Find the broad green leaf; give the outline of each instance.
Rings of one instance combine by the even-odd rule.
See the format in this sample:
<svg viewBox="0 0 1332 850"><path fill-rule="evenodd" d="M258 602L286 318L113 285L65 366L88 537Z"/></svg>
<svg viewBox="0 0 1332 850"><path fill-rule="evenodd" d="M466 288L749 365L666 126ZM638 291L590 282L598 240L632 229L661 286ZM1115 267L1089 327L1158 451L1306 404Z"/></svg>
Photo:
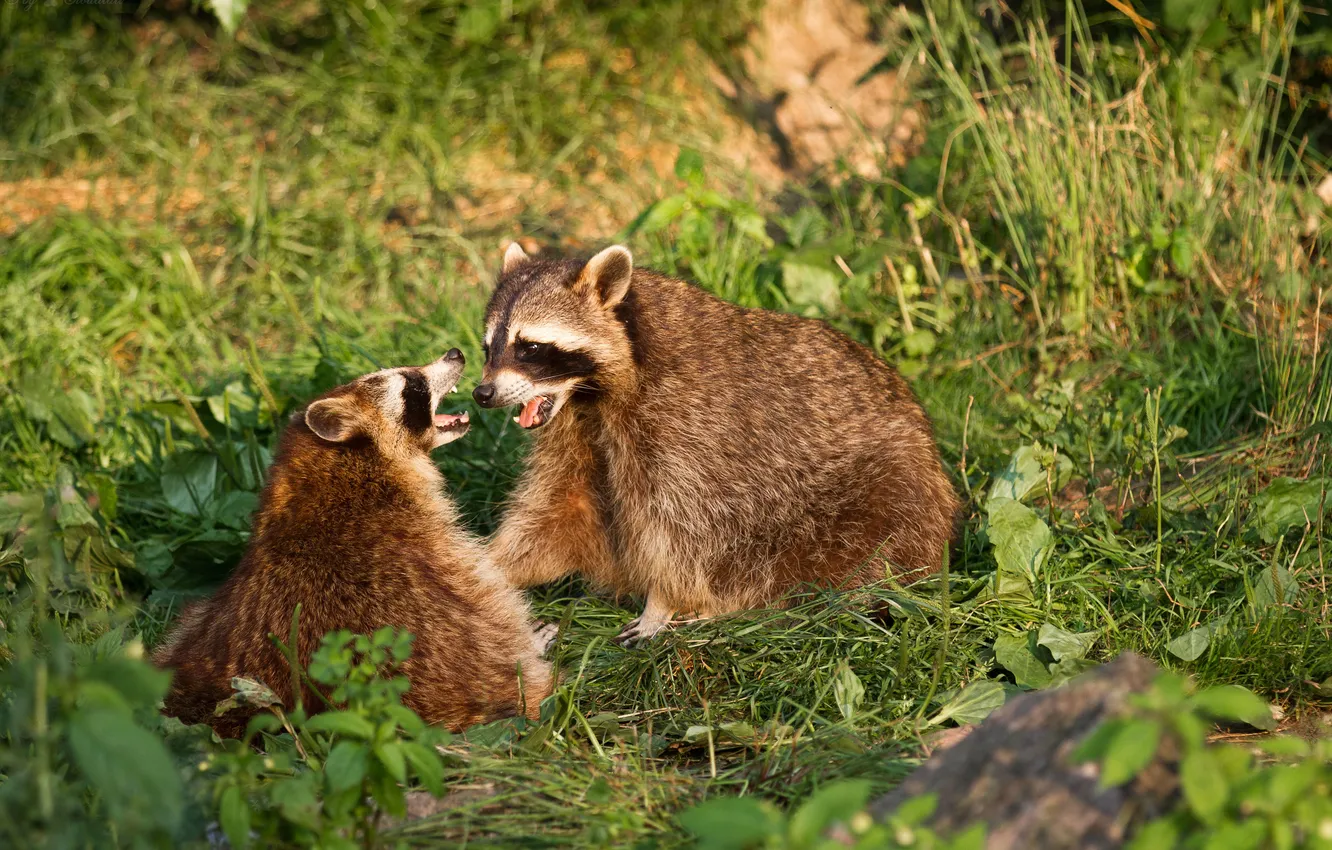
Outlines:
<svg viewBox="0 0 1332 850"><path fill-rule="evenodd" d="M111 710L127 714L133 711L133 706L118 687L111 683L94 679L89 679L79 683L77 691L79 704L82 708L89 710Z"/></svg>
<svg viewBox="0 0 1332 850"><path fill-rule="evenodd" d="M369 751L365 743L343 740L334 745L325 764L325 776L330 790L335 793L357 787L365 777L369 764Z"/></svg>
<svg viewBox="0 0 1332 850"><path fill-rule="evenodd" d="M945 704L935 716L929 719L927 725L936 725L950 718L960 725L979 722L1004 704L1005 698L1004 686L996 681L987 679L974 682L964 688Z"/></svg>
<svg viewBox="0 0 1332 850"><path fill-rule="evenodd" d="M397 704L385 706L385 714L390 717L411 737L420 736L426 729L425 724L415 712L405 706Z"/></svg>
<svg viewBox="0 0 1332 850"><path fill-rule="evenodd" d="M1286 759L1308 759L1312 751L1308 742L1296 735L1285 734L1265 738L1253 743L1256 748L1274 757Z"/></svg>
<svg viewBox="0 0 1332 850"><path fill-rule="evenodd" d="M731 743L745 744L753 741L756 734L752 724L742 721L731 721L720 724L717 730L717 736L719 740Z"/></svg>
<svg viewBox="0 0 1332 850"><path fill-rule="evenodd" d="M76 488L73 471L67 467L62 467L57 471L56 490L56 523L62 530L85 526L97 527L97 523L86 501Z"/></svg>
<svg viewBox="0 0 1332 850"><path fill-rule="evenodd" d="M251 717L247 723L243 740L250 740L256 735L262 732L276 734L282 725L278 718L272 713L257 713Z"/></svg>
<svg viewBox="0 0 1332 850"><path fill-rule="evenodd" d="M1268 818L1252 817L1238 822L1228 821L1222 823L1209 833L1204 833L1205 839L1199 846L1207 850L1255 850L1264 846L1269 824Z"/></svg>
<svg viewBox="0 0 1332 850"><path fill-rule="evenodd" d="M1072 763L1079 764L1092 761L1099 762L1103 760L1111 743L1116 737L1126 721L1117 717L1103 722L1090 732L1075 749L1070 757Z"/></svg>
<svg viewBox="0 0 1332 850"><path fill-rule="evenodd" d="M614 734L620 728L619 715L614 712L600 712L586 720L587 724L599 737L606 738Z"/></svg>
<svg viewBox="0 0 1332 850"><path fill-rule="evenodd" d="M1225 778L1208 749L1199 749L1185 756L1180 766L1180 781L1184 796L1190 807L1201 820L1208 823L1213 823L1225 806L1227 797L1227 786Z"/></svg>
<svg viewBox="0 0 1332 850"><path fill-rule="evenodd" d="M849 820L852 816L864 809L870 795L870 782L862 780L835 782L824 786L813 793L792 815L788 827L788 836L793 847L812 846L832 824Z"/></svg>
<svg viewBox="0 0 1332 850"><path fill-rule="evenodd" d="M401 785L386 773L380 772L370 774L368 783L370 794L381 809L391 816L402 817L406 815L406 806L405 793Z"/></svg>
<svg viewBox="0 0 1332 850"><path fill-rule="evenodd" d="M164 697L169 687L171 679L171 673L156 668L147 662L127 657L113 657L97 660L85 669L86 681L99 681L114 687L133 705L151 707Z"/></svg>
<svg viewBox="0 0 1332 850"><path fill-rule="evenodd" d="M849 720L854 716L864 698L865 690L861 681L848 663L844 662L838 670L833 689L835 701L844 719Z"/></svg>
<svg viewBox="0 0 1332 850"><path fill-rule="evenodd" d="M1276 727L1269 705L1262 699L1251 691L1239 685L1219 685L1202 690L1191 698L1190 703L1197 710L1217 719L1242 722L1263 730L1270 730Z"/></svg>
<svg viewBox="0 0 1332 850"><path fill-rule="evenodd" d="M245 530L249 528L251 517L258 508L258 496L254 493L238 490L231 490L226 492L209 506L209 515L216 523L238 530Z"/></svg>
<svg viewBox="0 0 1332 850"><path fill-rule="evenodd" d="M206 398L206 403L214 419L219 423L234 425L257 424L258 400L247 392L242 382L234 380L224 388L223 392Z"/></svg>
<svg viewBox="0 0 1332 850"><path fill-rule="evenodd" d="M1017 449L1012 455L1006 468L993 478L987 498L986 509L990 510L999 502L1003 500L1020 501L1038 487L1044 487L1046 482L1046 472L1037 458L1037 446L1025 445Z"/></svg>
<svg viewBox="0 0 1332 850"><path fill-rule="evenodd" d="M89 524L65 529L62 546L65 556L72 564L85 573L106 570L128 570L134 567L134 559L132 554L116 547L108 536L96 525Z"/></svg>
<svg viewBox="0 0 1332 850"><path fill-rule="evenodd" d="M1307 522L1317 523L1324 490L1330 485L1328 479L1310 479L1304 482L1285 477L1276 479L1263 490L1253 497L1254 523L1261 537L1270 544L1292 527L1305 527Z"/></svg>
<svg viewBox="0 0 1332 850"><path fill-rule="evenodd" d="M162 578L173 564L173 555L168 546L159 539L150 539L138 544L134 556L134 566L137 571L150 578Z"/></svg>
<svg viewBox="0 0 1332 850"><path fill-rule="evenodd" d="M390 740L374 746L374 751L376 758L394 780L400 783L406 782L406 765L404 753L399 742Z"/></svg>
<svg viewBox="0 0 1332 850"><path fill-rule="evenodd" d="M927 356L934 350L937 338L935 333L927 329L919 328L903 337L903 349L907 356L915 358L921 358Z"/></svg>
<svg viewBox="0 0 1332 850"><path fill-rule="evenodd" d="M725 797L709 800L681 813L678 819L683 828L695 837L700 850L741 850L759 845L770 837L779 834L781 819L772 807L751 797Z"/></svg>
<svg viewBox="0 0 1332 850"><path fill-rule="evenodd" d="M834 314L841 305L837 274L833 269L808 265L802 263L784 262L782 266L783 289L795 307L813 307L825 314Z"/></svg>
<svg viewBox="0 0 1332 850"><path fill-rule="evenodd" d="M674 167L674 172L679 179L695 185L700 185L704 178L704 159L698 151L690 148L682 148L677 157Z"/></svg>
<svg viewBox="0 0 1332 850"><path fill-rule="evenodd" d="M1175 821L1170 819L1162 819L1145 824L1125 846L1127 850L1173 850L1177 845L1179 838L1179 828Z"/></svg>
<svg viewBox="0 0 1332 850"><path fill-rule="evenodd" d="M1049 650L1055 661L1074 660L1084 659L1097 637L1097 632L1071 633L1047 623L1041 626L1037 638L1037 643Z"/></svg>
<svg viewBox="0 0 1332 850"><path fill-rule="evenodd" d="M440 756L436 751L417 742L411 741L402 743L402 750L413 773L427 791L437 797L444 793L443 782L443 764Z"/></svg>
<svg viewBox="0 0 1332 850"><path fill-rule="evenodd" d="M1068 659L1055 663L1050 669L1051 679L1047 687L1058 687L1076 678L1086 672L1099 666L1098 662L1085 659Z"/></svg>
<svg viewBox="0 0 1332 850"><path fill-rule="evenodd" d="M74 449L93 441L97 433L95 424L97 417L96 402L82 389L74 388L56 395L51 399L50 406L53 417L48 424L48 429L53 439L69 448Z"/></svg>
<svg viewBox="0 0 1332 850"><path fill-rule="evenodd" d="M909 826L915 826L923 823L932 816L937 809L938 800L937 794L927 793L907 800L892 813L892 819Z"/></svg>
<svg viewBox="0 0 1332 850"><path fill-rule="evenodd" d="M771 247L774 242L767 232L767 223L765 218L756 212L742 212L732 217L732 224L738 232L766 247Z"/></svg>
<svg viewBox="0 0 1332 850"><path fill-rule="evenodd" d="M309 731L330 733L365 740L372 738L375 732L373 723L352 711L342 710L324 712L311 717L305 724L304 728Z"/></svg>
<svg viewBox="0 0 1332 850"><path fill-rule="evenodd" d="M7 535L15 532L20 528L28 529L26 534L30 536L34 528L39 528L45 524L42 520L50 520L44 515L45 497L43 492L30 492L28 493L7 493L0 495L0 534Z"/></svg>
<svg viewBox="0 0 1332 850"><path fill-rule="evenodd" d="M1176 233L1170 249L1172 263L1177 271L1186 278L1192 275L1194 266L1194 255L1191 237L1185 233Z"/></svg>
<svg viewBox="0 0 1332 850"><path fill-rule="evenodd" d="M249 0L207 0L207 4L212 10L224 30L228 33L234 33L238 27L248 5Z"/></svg>
<svg viewBox="0 0 1332 850"><path fill-rule="evenodd" d="M1047 664L1033 654L1030 645L1030 635L1026 633L1020 635L1001 634L995 641L994 650L997 662L1012 674L1017 684L1023 687L1034 689L1043 688L1049 684L1051 675Z"/></svg>
<svg viewBox="0 0 1332 850"><path fill-rule="evenodd" d="M250 808L240 789L233 785L225 790L221 796L219 808L219 823L231 846L240 850L249 846L251 815Z"/></svg>
<svg viewBox="0 0 1332 850"><path fill-rule="evenodd" d="M660 231L674 222L684 213L688 206L689 200L685 194L677 194L662 199L654 203L631 224L629 229L630 233L640 232L649 234Z"/></svg>
<svg viewBox="0 0 1332 850"><path fill-rule="evenodd" d="M317 792L318 773L313 772L305 772L292 777L275 780L269 787L268 794L271 801L280 811L285 820L311 830L317 830L320 822L320 808Z"/></svg>
<svg viewBox="0 0 1332 850"><path fill-rule="evenodd" d="M1290 604L1295 602L1299 594L1299 584L1293 575L1279 562L1263 568L1253 587L1253 600L1256 610L1261 611L1279 603Z"/></svg>
<svg viewBox="0 0 1332 850"><path fill-rule="evenodd" d="M1200 657L1207 648L1213 636L1225 628L1229 620L1229 615L1222 615L1183 634L1173 639L1166 645L1166 649L1172 654L1184 661L1193 661Z"/></svg>
<svg viewBox="0 0 1332 850"><path fill-rule="evenodd" d="M1009 588L1026 588L1018 591L1019 595L1030 596L1032 584L1036 581L1044 563L1053 547L1053 535L1043 520L1031 509L1014 500L1001 500L988 506L989 517L987 533L994 546L1002 593L1004 578L1013 580ZM1024 584L1017 584L1019 578Z"/></svg>
<svg viewBox="0 0 1332 850"><path fill-rule="evenodd" d="M484 45L490 43L498 32L503 19L503 10L499 0L474 0L464 5L455 25L455 35L462 43Z"/></svg>
<svg viewBox="0 0 1332 850"><path fill-rule="evenodd" d="M1131 719L1122 725L1107 744L1102 764L1100 783L1102 788L1114 787L1128 782L1150 763L1156 752L1159 743L1161 728L1157 721L1144 719Z"/></svg>
<svg viewBox="0 0 1332 850"><path fill-rule="evenodd" d="M1195 33L1200 32L1216 18L1220 0L1167 0L1164 4L1164 21L1167 28L1179 32L1189 31ZM1166 247L1161 244L1158 249ZM1154 247L1158 246L1154 239Z"/></svg>
<svg viewBox="0 0 1332 850"><path fill-rule="evenodd" d="M987 842L987 826L983 823L976 823L956 834L947 846L949 850L985 850Z"/></svg>
<svg viewBox="0 0 1332 850"><path fill-rule="evenodd" d="M212 501L217 472L217 460L216 455L196 451L175 454L167 458L163 466L160 480L164 499L173 510L194 517L203 516Z"/></svg>
<svg viewBox="0 0 1332 850"><path fill-rule="evenodd" d="M712 729L710 726L697 724L688 726L681 739L686 743L691 744L697 744L701 742L706 742Z"/></svg>
<svg viewBox="0 0 1332 850"><path fill-rule="evenodd" d="M596 804L603 804L609 802L612 797L612 791L609 783L603 775L595 779L587 788L583 796L586 801Z"/></svg>
<svg viewBox="0 0 1332 850"><path fill-rule="evenodd" d="M142 815L164 830L174 831L180 821L183 809L183 795L179 777L162 741L134 723L129 713L112 709L78 709L70 718L68 730L69 744L78 768L109 804L120 809L136 806Z"/></svg>

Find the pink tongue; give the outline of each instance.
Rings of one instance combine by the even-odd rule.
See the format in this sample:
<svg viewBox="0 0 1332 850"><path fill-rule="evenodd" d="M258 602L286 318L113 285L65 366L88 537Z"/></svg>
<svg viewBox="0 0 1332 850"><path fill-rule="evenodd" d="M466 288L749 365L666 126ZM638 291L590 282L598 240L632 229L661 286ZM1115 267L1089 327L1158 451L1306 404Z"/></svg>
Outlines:
<svg viewBox="0 0 1332 850"><path fill-rule="evenodd" d="M542 396L537 396L525 404L519 416L519 423L522 428L530 428L535 423L539 409L543 401Z"/></svg>

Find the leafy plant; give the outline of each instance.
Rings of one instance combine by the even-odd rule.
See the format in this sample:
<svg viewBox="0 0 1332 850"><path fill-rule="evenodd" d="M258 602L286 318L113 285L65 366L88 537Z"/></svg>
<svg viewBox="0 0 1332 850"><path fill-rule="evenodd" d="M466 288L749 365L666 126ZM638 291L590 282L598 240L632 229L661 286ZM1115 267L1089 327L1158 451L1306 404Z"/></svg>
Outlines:
<svg viewBox="0 0 1332 850"><path fill-rule="evenodd" d="M235 679L238 694L232 700L271 709L251 719L245 742L235 742L199 765L214 779L213 794L220 825L234 848L275 845L332 848L379 847L383 816L406 816L405 787L413 781L435 796L443 795L444 766L438 748L451 740L447 732L427 725L400 701L410 684L405 677L395 675L410 655L412 635L386 627L367 637L338 631L325 636L304 675L326 695L330 707L310 717L300 703L289 715L283 712L278 701L260 683ZM249 744L263 740L263 752L256 752ZM284 726L291 735L274 736ZM229 700L219 711L232 707Z"/></svg>
<svg viewBox="0 0 1332 850"><path fill-rule="evenodd" d="M934 812L935 800L931 795L909 801L877 824L866 808L871 790L868 782L834 782L817 790L787 814L768 803L744 797L717 798L680 813L679 822L695 837L699 850L744 850L748 848L769 848L785 850L803 850L815 848L851 847L866 850L911 847L926 850L979 850L985 844L985 830L979 826L947 840L920 824Z"/></svg>
<svg viewBox="0 0 1332 850"><path fill-rule="evenodd" d="M1270 731L1275 725L1267 704L1242 686L1222 685L1195 691L1183 678L1162 673L1148 692L1130 698L1130 714L1102 725L1081 744L1074 758L1099 763L1101 784L1108 787L1129 782L1157 758L1177 763L1183 799L1169 815L1141 826L1129 846L1136 848L1272 847L1279 848L1332 846L1327 824L1332 823L1332 741L1311 742L1294 736L1279 736L1247 745L1207 742L1211 721L1239 722Z"/></svg>
<svg viewBox="0 0 1332 850"><path fill-rule="evenodd" d="M182 779L161 734L156 712L171 677L144 662L142 644L136 640L123 644L123 629L109 630L91 646L72 644L52 601L43 566L31 565L33 582L4 609L6 659L0 665L0 835L9 846L42 847L74 846L104 840L109 830L122 847L174 847L185 822L186 800Z"/></svg>

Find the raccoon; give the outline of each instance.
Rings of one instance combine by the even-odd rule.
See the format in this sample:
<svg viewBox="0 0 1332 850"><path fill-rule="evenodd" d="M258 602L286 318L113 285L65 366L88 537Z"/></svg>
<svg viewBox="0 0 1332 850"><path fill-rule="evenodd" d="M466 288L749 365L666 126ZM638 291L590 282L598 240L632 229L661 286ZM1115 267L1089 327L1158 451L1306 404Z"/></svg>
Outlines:
<svg viewBox="0 0 1332 850"><path fill-rule="evenodd" d="M469 416L435 414L438 404L455 386L465 364L461 352L454 348L431 365L378 371L325 394L294 416L284 433L255 517L250 545L237 568L214 598L187 608L164 644L153 654L156 665L175 670L164 712L191 723L209 723L222 736L239 737L251 715L235 710L215 718L214 706L230 695L232 676L261 679L290 707L294 704L289 666L268 635L288 636L295 606L301 605L296 655L305 666L323 635L338 628L367 634L387 625L410 631L416 639L403 671L411 683L403 701L427 722L458 730L477 722L525 711L531 717L551 688L551 670L540 657L553 635L550 628L534 632L522 594L493 569L480 542L462 530L456 508L443 491L444 482L428 453L465 435ZM308 710L317 710L322 702L306 687L302 698Z"/></svg>
<svg viewBox="0 0 1332 850"><path fill-rule="evenodd" d="M537 430L526 468L489 549L496 566L521 587L579 572L595 585L646 599L643 613L620 633L622 642L651 637L679 613L705 617L771 603L801 584L853 587L893 575L909 581L937 569L952 538L960 502L939 458L930 423L904 379L872 352L820 321L729 304L686 282L633 266L630 251L610 246L587 261L530 259L517 244L510 246L486 313L484 375L473 396L483 407L518 406L517 424Z"/></svg>

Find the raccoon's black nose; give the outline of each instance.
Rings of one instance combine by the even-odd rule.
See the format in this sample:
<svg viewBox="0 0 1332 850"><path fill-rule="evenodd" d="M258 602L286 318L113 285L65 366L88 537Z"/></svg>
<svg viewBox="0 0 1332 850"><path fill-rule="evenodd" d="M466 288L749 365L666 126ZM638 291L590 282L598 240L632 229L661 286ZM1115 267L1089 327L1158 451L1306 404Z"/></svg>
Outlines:
<svg viewBox="0 0 1332 850"><path fill-rule="evenodd" d="M463 353L456 347L451 349L444 355L444 359L455 361L462 360L463 358Z"/></svg>
<svg viewBox="0 0 1332 850"><path fill-rule="evenodd" d="M495 388L493 384L489 383L481 383L473 390L473 396L476 401L484 406L488 406L495 395Z"/></svg>

